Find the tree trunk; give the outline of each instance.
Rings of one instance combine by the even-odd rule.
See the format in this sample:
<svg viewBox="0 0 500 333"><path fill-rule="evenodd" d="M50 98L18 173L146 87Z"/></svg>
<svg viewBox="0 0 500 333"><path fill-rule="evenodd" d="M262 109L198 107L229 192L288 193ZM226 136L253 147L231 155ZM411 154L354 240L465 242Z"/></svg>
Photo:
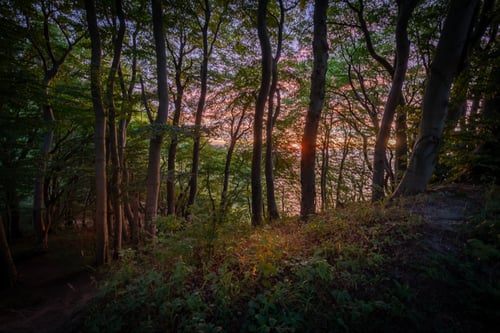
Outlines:
<svg viewBox="0 0 500 333"><path fill-rule="evenodd" d="M396 137L395 160L395 164L394 168L395 172L395 185L399 182L407 168L408 154L407 124L407 113L404 107L404 100L403 103L399 102L399 107L396 111L396 116L395 133ZM405 99L401 94L401 100Z"/></svg>
<svg viewBox="0 0 500 333"><path fill-rule="evenodd" d="M166 54L164 32L163 30L162 7L160 0L152 0L153 30L155 41L155 45L157 64L157 78L159 105L157 115L153 125L161 126L166 123L168 112L168 97L166 67ZM146 210L145 222L147 229L152 236L156 235L153 223L156 218L157 214L160 183L160 173L161 151L163 140L163 134L158 127L159 133L154 133L152 138L150 139L147 181Z"/></svg>
<svg viewBox="0 0 500 333"><path fill-rule="evenodd" d="M278 77L278 63L281 56L285 11L283 0L279 0L280 16L278 24L278 33L276 51L272 61L272 76L269 94L268 109L268 114L266 124L266 139L265 162L266 191L267 197L267 201L268 217L270 221L279 219L279 215L275 195L274 170L274 164L273 139L272 134L275 122L280 112L280 95L277 87L279 78ZM274 99L276 95L277 101L276 109L274 109Z"/></svg>
<svg viewBox="0 0 500 333"><path fill-rule="evenodd" d="M184 94L184 90L186 83L182 83L182 76L184 57L188 54L185 50L187 35L182 31L179 40L179 45L178 56L176 56L174 51L169 46L168 48L171 54L175 69L175 79L176 91L174 101L174 109L173 122L174 132L172 133L168 152L167 171L167 215L176 215L175 173L175 169L178 140L178 131L182 107L182 102Z"/></svg>
<svg viewBox="0 0 500 333"><path fill-rule="evenodd" d="M372 202L380 200L385 196L384 191L384 182L385 170L390 168L387 161L386 152L392 124L397 107L402 99L402 87L405 79L409 56L410 44L407 30L410 17L416 3L416 0L402 0L398 2L398 17L396 25L396 62L391 89L385 107L375 146L373 165L372 190Z"/></svg>
<svg viewBox="0 0 500 333"><path fill-rule="evenodd" d="M204 6L205 20L203 26L201 27L202 37L202 44L203 50L202 57L202 61L200 69L200 95L195 116L195 135L193 145L191 176L189 184L189 193L187 205L188 214L195 202L198 188L198 176L199 162L202 118L206 100L208 81L208 59L210 54L209 49L208 32L211 15L210 4L208 0L204 0Z"/></svg>
<svg viewBox="0 0 500 333"><path fill-rule="evenodd" d="M352 136L347 132L349 131L345 131L344 143L343 143L341 160L339 166L339 170L336 184L336 188L335 207L337 208L342 207L345 205L344 204L341 200L341 194L342 186L344 182L344 175L345 163L347 156L349 152L349 147Z"/></svg>
<svg viewBox="0 0 500 333"><path fill-rule="evenodd" d="M5 189L6 193L8 222L7 224L9 227L7 234L8 239L11 238L19 238L23 235L20 226L20 202L18 193L17 182L17 175L13 175L11 179L6 180L8 184Z"/></svg>
<svg viewBox="0 0 500 333"><path fill-rule="evenodd" d="M17 276L17 272L11 253L9 245L7 239L5 231L3 221L0 215L0 244L2 259L0 262L0 267L5 266L5 270L1 269L6 273L7 282L10 287L12 287L16 284Z"/></svg>
<svg viewBox="0 0 500 333"><path fill-rule="evenodd" d="M111 190L111 201L114 213L114 222L113 255L114 259L118 259L122 244L123 206L121 202L122 172L118 143L118 135L116 125L117 120L116 113L116 108L114 100L114 93L115 79L120 65L120 61L125 30L125 20L121 0L115 0L115 6L116 14L119 20L119 26L118 33L113 42L113 57L107 81L106 94L107 106L109 114L109 138L110 154L112 165L112 177L110 186Z"/></svg>
<svg viewBox="0 0 500 333"><path fill-rule="evenodd" d="M406 172L394 195L410 195L424 192L437 164L439 150L442 140L442 135L446 118L451 85L458 69L459 64L463 61L464 52L469 37L474 16L479 0L453 0L449 9L441 36L438 43L429 78L424 95L422 117L420 124L420 131Z"/></svg>
<svg viewBox="0 0 500 333"><path fill-rule="evenodd" d="M95 5L94 0L85 0L85 5L87 16L87 21L91 43L91 90L93 107L95 115L95 159L96 181L96 218L95 216L97 250L96 251L96 264L101 265L107 263L108 259L108 240L107 215L107 197L106 164L106 116L103 101L101 81L101 44L97 21Z"/></svg>
<svg viewBox="0 0 500 333"><path fill-rule="evenodd" d="M308 216L315 213L315 168L317 131L325 98L325 87L328 55L327 24L326 20L327 16L328 0L316 0L314 10L313 61L313 70L311 78L310 100L301 145L301 206L300 215L302 220L307 220Z"/></svg>
<svg viewBox="0 0 500 333"><path fill-rule="evenodd" d="M253 148L251 170L252 209L252 226L258 226L262 224L263 220L262 208L263 204L262 195L261 172L262 148L263 117L266 103L269 93L270 88L272 65L272 60L271 47L267 30L266 20L267 12L268 0L259 0L258 6L257 23L258 36L261 48L262 57L261 62L261 82L256 102L255 113L253 127Z"/></svg>
<svg viewBox="0 0 500 333"><path fill-rule="evenodd" d="M41 249L47 249L47 243L45 239L46 223L43 218L44 214L44 193L45 175L47 171L47 167L50 149L53 141L53 130L49 129L44 135L44 138L40 150L40 154L41 160L39 168L39 173L40 173L35 182L33 197L33 223L36 240L36 246ZM50 124L49 127L55 122L55 119L52 107L48 103L42 106L44 117L44 121ZM44 81L45 86L44 93L46 100L49 96L48 87L52 79L46 78Z"/></svg>
<svg viewBox="0 0 500 333"><path fill-rule="evenodd" d="M133 246L137 246L139 242L139 238L140 216L140 211L139 213L140 201L139 194L140 193L136 192L133 199L133 203L132 207L133 213L133 217L131 225L131 241Z"/></svg>

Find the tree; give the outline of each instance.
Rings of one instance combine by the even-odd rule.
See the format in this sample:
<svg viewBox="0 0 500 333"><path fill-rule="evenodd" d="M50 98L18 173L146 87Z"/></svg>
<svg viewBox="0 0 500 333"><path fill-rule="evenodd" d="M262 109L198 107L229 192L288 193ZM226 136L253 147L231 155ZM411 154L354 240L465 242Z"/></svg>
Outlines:
<svg viewBox="0 0 500 333"><path fill-rule="evenodd" d="M161 153L163 141L163 131L162 127L166 122L168 114L168 89L166 69L167 63L165 41L163 26L163 18L161 0L152 0L153 31L155 42L155 49L157 62L156 67L157 83L159 104L156 118L152 126L153 132L150 140L147 179L146 212L145 220L148 230L153 237L155 234L155 229L153 222L157 215L160 184L160 171Z"/></svg>
<svg viewBox="0 0 500 333"><path fill-rule="evenodd" d="M109 258L108 251L107 200L106 151L106 115L103 102L101 78L101 43L94 0L85 0L85 6L87 17L88 28L91 41L91 60L90 71L92 102L95 115L95 168L96 190L96 215L95 220L97 237L96 264L101 265L107 263Z"/></svg>
<svg viewBox="0 0 500 333"><path fill-rule="evenodd" d="M377 137L375 147L373 163L372 192L372 201L378 201L384 197L384 180L385 170L390 167L387 163L386 151L389 139L396 108L403 103L402 89L405 79L409 56L410 46L407 29L409 20L412 12L416 4L416 0L400 0L398 3L398 13L396 27L396 64L393 73L392 85L386 103L379 131Z"/></svg>
<svg viewBox="0 0 500 333"><path fill-rule="evenodd" d="M274 180L274 167L273 158L274 154L273 149L273 136L272 136L274 125L279 114L281 101L278 86L279 77L278 76L278 65L281 55L283 40L283 36L285 13L286 9L284 5L283 0L279 0L279 19L277 19L278 29L276 51L272 59L272 77L270 85L268 107L268 113L266 123L266 139L265 162L266 191L267 197L267 207L269 220L275 220L279 218L279 214L276 202ZM277 104L275 109L274 105L274 100L276 96Z"/></svg>
<svg viewBox="0 0 500 333"><path fill-rule="evenodd" d="M1 269L6 273L7 282L10 287L12 287L16 284L17 276L17 270L12 257L9 245L7 239L3 221L0 215L0 248L1 254L0 267L4 266L5 269Z"/></svg>
<svg viewBox="0 0 500 333"><path fill-rule="evenodd" d="M227 5L225 1L223 13L220 14L214 31L213 32L211 42L209 39L209 34L212 12L210 0L204 0L203 4L201 5L204 16L204 20L200 20L200 19L193 8L193 13L202 35L202 56L200 70L200 94L197 105L195 117L194 129L195 131L194 136L192 160L191 177L189 184L188 209L194 204L198 189L198 176L201 132L201 128L203 113L205 107L208 88L208 62L213 50L226 9Z"/></svg>
<svg viewBox="0 0 500 333"><path fill-rule="evenodd" d="M46 220L50 218L50 214L45 214L44 220L43 207L45 200L44 195L47 190L43 187L47 184L45 177L50 151L53 143L55 118L53 107L50 102L50 89L61 67L75 46L85 36L83 34L72 36L63 22L55 17L61 14L59 6L63 5L58 2L51 2L42 0L37 6L37 9L23 8L28 39L35 50L42 66L43 72L43 78L42 82L43 96L41 107L44 121L47 129L44 134L42 143L40 149L40 159L39 174L36 178L33 193L33 223L38 247L47 248L48 231L50 227L51 221ZM30 17L31 11L36 12L38 8L42 15L42 31L37 31L36 22L34 23ZM64 41L65 45L61 48L61 37Z"/></svg>
<svg viewBox="0 0 500 333"><path fill-rule="evenodd" d="M422 118L420 123L419 132L410 160L408 168L393 196L416 194L425 191L433 173L436 165L448 108L448 102L452 83L459 66L464 59L463 58L472 29L471 29L475 13L477 12L478 0L454 0L450 5L430 70L430 76L425 90L422 111Z"/></svg>
<svg viewBox="0 0 500 333"><path fill-rule="evenodd" d="M125 14L124 14L121 0L116 0L113 6L119 21L119 25L117 34L113 39L113 57L107 80L106 89L106 97L107 107L109 114L109 131L110 153L112 165L111 192L111 199L114 216L114 232L113 245L114 249L113 258L118 259L122 244L123 206L121 202L122 198L121 192L122 180L122 162L120 158L118 139L118 134L116 126L117 112L114 99L114 93L115 81L119 67L126 27L125 22Z"/></svg>
<svg viewBox="0 0 500 333"><path fill-rule="evenodd" d="M313 56L313 71L311 77L311 84L308 110L306 116L306 121L301 143L301 204L300 215L302 220L307 220L308 216L315 213L315 195L316 197L315 179L316 142L318 127L325 98L326 75L328 58L327 23L326 24L328 5L328 0L316 0L314 9Z"/></svg>
<svg viewBox="0 0 500 333"><path fill-rule="evenodd" d="M267 12L268 0L259 0L257 16L257 30L262 54L261 65L261 82L256 102L253 129L253 140L252 161L251 178L252 200L252 225L257 226L261 225L263 221L262 210L262 195L261 172L262 148L263 117L270 88L272 67L272 60L271 47L267 30Z"/></svg>
<svg viewBox="0 0 500 333"><path fill-rule="evenodd" d="M189 82L190 77L185 74L192 66L192 61L189 62L188 55L194 51L194 47L189 48L188 40L189 30L188 25L181 13L185 11L184 6L181 6L178 13L174 14L177 21L174 31L178 34L176 42L170 42L167 38L167 48L174 67L175 76L174 80L175 84L175 92L173 92L174 108L172 124L173 128L168 151L167 172L167 193L166 197L167 203L167 215L171 215L176 214L175 171L177 148L179 141L180 120L185 89Z"/></svg>

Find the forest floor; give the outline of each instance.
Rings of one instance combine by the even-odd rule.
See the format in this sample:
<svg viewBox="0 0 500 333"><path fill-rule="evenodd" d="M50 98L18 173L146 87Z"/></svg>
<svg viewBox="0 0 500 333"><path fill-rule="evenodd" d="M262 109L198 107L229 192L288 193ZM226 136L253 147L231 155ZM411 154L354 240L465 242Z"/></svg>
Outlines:
<svg viewBox="0 0 500 333"><path fill-rule="evenodd" d="M18 275L18 282L15 288L0 290L0 333L22 333L39 332L43 333L62 332L71 332L82 325L86 304L95 297L97 292L95 276L95 272L90 265L93 259L93 253L87 249L93 244L91 231L83 229L60 230L49 237L49 250L41 252L33 250L31 236L16 243L13 249Z"/></svg>
<svg viewBox="0 0 500 333"><path fill-rule="evenodd" d="M82 236L80 232L75 231L69 236L54 236L51 243L58 244L51 252L40 254L24 254L19 257L16 264L20 275L19 286L10 290L0 290L0 333L48 332L78 332L82 327L87 304L97 295L95 272L89 266L89 254L80 249L87 236ZM407 260L424 262L431 252L433 258L453 256L460 259L466 246L466 241L462 236L461 229L471 216L479 211L482 205L483 192L479 187L461 185L432 188L425 194L402 201L402 207L423 220L419 230L420 236L408 247L400 250L405 252ZM447 293L454 293L438 283L419 280L412 276L413 272L405 268L406 262L401 262L398 268L399 272L390 272L399 276L410 284L417 285L420 293L426 296L423 301L433 303L432 298L448 298ZM441 308L429 324L439 331L441 327L445 331L457 325L449 322L456 319L456 313L449 313ZM465 332L477 327L476 323L469 323L465 321L458 330ZM425 303L417 306L425 308ZM434 311L430 305L429 311Z"/></svg>

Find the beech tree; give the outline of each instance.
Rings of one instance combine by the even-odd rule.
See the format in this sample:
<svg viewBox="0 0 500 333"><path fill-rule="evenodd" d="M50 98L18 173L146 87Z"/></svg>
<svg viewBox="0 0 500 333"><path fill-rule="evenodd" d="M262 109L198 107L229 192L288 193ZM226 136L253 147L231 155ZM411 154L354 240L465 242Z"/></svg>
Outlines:
<svg viewBox="0 0 500 333"><path fill-rule="evenodd" d="M446 118L451 87L459 66L463 60L464 52L468 44L474 18L480 0L453 0L450 5L444 26L438 43L430 70L430 76L426 86L422 108L422 118L420 123L419 132L410 160L408 168L395 192L394 196L415 194L425 191L436 166Z"/></svg>
<svg viewBox="0 0 500 333"><path fill-rule="evenodd" d="M192 160L191 177L189 182L188 211L195 202L198 189L198 176L201 135L201 127L208 89L208 62L214 48L218 35L227 7L227 2L223 1L223 9L218 18L210 40L210 26L212 18L212 4L210 0L204 0L203 3L200 2L201 9L204 16L203 20L199 18L196 9L192 8L193 15L201 32L202 40L202 52L200 70L200 93L196 110L194 126L194 136Z"/></svg>
<svg viewBox="0 0 500 333"><path fill-rule="evenodd" d="M279 78L278 75L278 63L280 59L282 50L284 25L286 9L283 0L278 0L279 10L279 17L276 18L278 31L277 33L276 50L274 55L272 58L272 74L269 93L268 107L268 111L266 123L266 139L265 162L266 191L267 199L267 208L269 220L275 220L279 218L279 214L276 201L274 179L274 164L273 160L274 156L273 147L273 129L280 112L281 102L281 97L278 85ZM276 104L273 102L276 98Z"/></svg>
<svg viewBox="0 0 500 333"><path fill-rule="evenodd" d="M263 117L265 110L266 102L269 95L272 71L272 60L271 47L267 30L267 26L268 0L259 0L257 15L257 28L261 51L262 56L261 61L261 82L256 102L253 129L253 140L251 181L252 195L252 225L257 226L261 225L263 221L263 217L262 208L263 204L262 195L261 172L262 149Z"/></svg>
<svg viewBox="0 0 500 333"><path fill-rule="evenodd" d="M161 153L163 142L163 126L166 122L168 115L168 89L166 69L167 62L166 57L165 36L164 38L163 22L162 5L160 0L152 0L152 15L156 57L157 92L159 101L158 110L153 124L152 122L152 136L150 140L148 160L147 183L146 206L146 214L145 219L148 230L153 237L155 234L155 227L153 223L157 215L160 185L160 171Z"/></svg>
<svg viewBox="0 0 500 333"><path fill-rule="evenodd" d="M395 53L396 63L393 72L392 84L385 106L381 122L376 141L373 162L372 193L372 201L378 201L384 197L384 180L385 170L391 168L387 161L386 152L395 113L398 106L404 104L403 101L402 89L405 78L408 63L410 48L410 43L408 39L408 24L412 11L416 4L417 0L401 0L397 2L398 6L398 11L396 27L396 55Z"/></svg>
<svg viewBox="0 0 500 333"><path fill-rule="evenodd" d="M108 249L107 201L106 146L106 115L103 100L101 77L101 40L97 20L96 9L94 0L85 0L85 5L89 34L91 42L91 57L90 72L92 101L95 117L95 168L96 190L95 214L96 236L97 247L96 252L96 264L100 265L104 264L109 260Z"/></svg>
<svg viewBox="0 0 500 333"><path fill-rule="evenodd" d="M0 278L6 278L8 286L12 287L16 284L17 278L17 270L13 260L11 252L5 231L4 224L0 215L0 253L1 255L0 266L4 272Z"/></svg>
<svg viewBox="0 0 500 333"><path fill-rule="evenodd" d="M114 246L113 258L118 259L122 244L122 232L123 216L124 212L121 200L122 200L122 163L120 158L117 125L117 113L114 94L115 81L120 63L125 32L125 16L121 0L116 0L113 7L113 11L118 18L119 22L117 34L113 39L113 56L106 84L106 100L109 117L108 121L109 127L109 146L112 165L111 190L111 201L113 209L114 223L114 229L113 248ZM117 21L114 17L112 21Z"/></svg>
<svg viewBox="0 0 500 333"><path fill-rule="evenodd" d="M327 20L328 0L315 0L314 15L313 21L314 25L313 40L313 71L311 77L311 84L309 102L301 144L301 178L301 198L300 215L303 220L307 220L308 216L315 213L316 197L315 167L316 157L316 143L318 127L325 98L325 90L328 53L327 28Z"/></svg>
<svg viewBox="0 0 500 333"><path fill-rule="evenodd" d="M62 13L63 3L43 0L35 4L21 8L25 20L26 34L28 39L35 50L42 66L43 80L42 79L43 98L40 106L46 126L40 150L40 158L39 173L36 178L33 193L33 223L38 247L47 248L48 233L51 223L50 216L44 206L46 202L45 193L47 193L45 176L49 159L49 154L52 147L54 136L55 113L50 100L50 90L63 64L79 41L83 38L85 34L71 35L72 30L66 22L55 18ZM39 30L38 22L33 21L42 20L42 31ZM41 18L31 17L35 15L42 14ZM60 42L61 36L65 42Z"/></svg>

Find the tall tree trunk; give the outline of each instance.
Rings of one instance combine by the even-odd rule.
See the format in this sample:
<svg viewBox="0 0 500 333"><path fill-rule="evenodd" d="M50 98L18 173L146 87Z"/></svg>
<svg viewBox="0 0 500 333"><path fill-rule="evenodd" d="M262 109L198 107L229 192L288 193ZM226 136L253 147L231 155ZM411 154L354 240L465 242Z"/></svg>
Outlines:
<svg viewBox="0 0 500 333"><path fill-rule="evenodd" d="M278 32L276 52L272 60L272 79L269 92L268 113L266 124L266 139L265 162L266 191L267 197L267 207L269 220L275 220L279 219L279 214L276 201L275 194L274 169L274 164L273 139L272 134L275 122L280 112L280 95L277 87L279 79L278 76L278 63L281 56L285 11L283 0L279 0L280 15L278 23ZM274 109L274 99L276 95L277 101L276 109Z"/></svg>
<svg viewBox="0 0 500 333"><path fill-rule="evenodd" d="M7 282L10 287L12 287L16 284L17 276L17 272L16 267L12 258L11 251L7 239L5 231L3 221L0 215L0 249L2 257L0 261L0 268L4 265L6 269L1 270L6 273Z"/></svg>
<svg viewBox="0 0 500 333"><path fill-rule="evenodd" d="M345 134L344 141L342 149L342 155L341 160L339 166L339 170L337 179L336 183L336 187L335 208L339 208L344 206L344 204L341 200L341 194L342 186L344 182L344 177L345 163L347 156L349 152L349 147L351 139L351 135L347 130L343 133Z"/></svg>
<svg viewBox="0 0 500 333"><path fill-rule="evenodd" d="M390 136L390 132L397 106L400 104L402 87L405 79L409 56L410 44L407 30L410 17L416 2L415 0L400 0L398 3L398 17L396 25L396 64L393 77L391 89L386 103L379 131L377 136L374 153L372 185L372 201L378 201L384 197L384 182L385 170L390 168L387 161L386 151Z"/></svg>
<svg viewBox="0 0 500 333"><path fill-rule="evenodd" d="M232 159L237 142L242 136L246 131L240 131L242 125L245 118L246 110L244 107L235 127L235 120L234 116L231 120L231 126L230 141L228 149L226 155L224 171L223 182L219 211L219 219L221 222L224 218L226 213L226 209L228 205L228 201L229 181Z"/></svg>
<svg viewBox="0 0 500 333"><path fill-rule="evenodd" d="M122 172L120 156L118 144L118 135L116 125L117 122L116 109L114 98L114 93L115 79L119 68L125 30L125 19L121 0L115 0L115 6L116 14L119 20L119 26L117 35L113 41L113 57L107 81L106 94L107 107L109 114L109 138L110 154L112 165L112 177L110 186L111 190L111 201L114 213L114 221L113 258L118 260L122 245L123 207L121 200Z"/></svg>
<svg viewBox="0 0 500 333"><path fill-rule="evenodd" d="M175 70L175 81L176 91L174 97L174 105L173 124L174 130L172 134L168 151L167 172L167 215L172 215L176 214L175 174L175 169L178 139L178 132L180 119L182 108L182 101L184 97L184 90L188 80L182 83L183 70L183 66L186 55L192 51L185 51L185 49L187 42L187 34L184 29L181 29L179 37L178 55L174 50L167 42L167 47L171 55Z"/></svg>
<svg viewBox="0 0 500 333"><path fill-rule="evenodd" d="M174 131L175 131L172 135L168 151L167 172L167 215L176 215L175 209L176 205L175 198L175 169L176 157L178 141L178 134L176 131L179 125L181 110L181 106L183 95L184 86L180 82L180 73L176 73L176 83L177 89L176 96L174 102L175 105L173 121Z"/></svg>
<svg viewBox="0 0 500 333"><path fill-rule="evenodd" d="M462 61L469 37L474 16L479 0L453 0L449 9L441 36L438 43L429 78L424 95L422 117L420 124L418 137L410 159L409 166L394 195L411 195L425 191L437 163L439 150L442 140L442 135L445 123L451 86L459 66Z"/></svg>
<svg viewBox="0 0 500 333"><path fill-rule="evenodd" d="M133 246L137 246L139 242L140 214L139 209L140 205L140 201L139 194L137 191L134 195L132 207L133 214L133 218L131 224L131 241Z"/></svg>
<svg viewBox="0 0 500 333"><path fill-rule="evenodd" d="M199 162L202 118L206 100L208 81L208 60L210 53L209 48L208 33L211 16L211 12L209 0L204 0L204 11L205 17L203 26L201 26L202 38L202 45L203 49L202 54L202 61L200 69L200 95L195 116L195 135L193 144L193 148L191 172L191 176L189 184L189 193L187 205L188 205L188 214L195 202L198 188L198 176Z"/></svg>
<svg viewBox="0 0 500 333"><path fill-rule="evenodd" d="M33 45L38 55L43 68L44 77L43 80L43 94L44 101L42 107L43 118L48 128L44 135L44 138L40 150L40 173L35 182L33 194L33 222L37 246L43 248L47 248L47 227L43 217L43 212L45 175L47 170L49 155L54 135L52 126L55 122L54 112L52 106L49 101L49 88L51 84L56 77L61 66L74 47L85 34L76 37L74 41L70 41L64 31L60 31L66 37L67 45L61 53L55 54L53 44L51 27L49 21L54 12L48 5L43 2L39 8L43 16L43 37L40 41L37 35L35 38L28 33L27 37ZM29 32L31 24L30 20L26 17L26 22ZM61 25L57 27L62 30ZM59 39L56 43L60 43Z"/></svg>
<svg viewBox="0 0 500 333"><path fill-rule="evenodd" d="M22 236L22 232L20 226L20 201L18 193L17 182L17 175L13 175L12 179L7 179L7 186L5 187L7 204L8 222L9 229L7 232L7 238L18 238Z"/></svg>
<svg viewBox="0 0 500 333"><path fill-rule="evenodd" d="M263 115L264 115L266 102L269 94L271 80L272 60L271 47L267 30L267 12L268 0L259 0L258 6L257 21L258 38L260 43L262 56L261 65L261 82L256 102L255 113L253 127L253 148L251 170L252 209L251 217L252 225L257 226L261 225L263 221L263 215L262 208L263 204L262 195L261 172L262 150Z"/></svg>
<svg viewBox="0 0 500 333"><path fill-rule="evenodd" d="M316 194L315 175L316 143L318 127L325 98L325 89L328 54L327 27L327 18L328 0L315 0L314 17L313 50L313 70L311 78L310 100L301 145L301 206L300 215L302 220L307 220L308 216L315 213L315 198Z"/></svg>
<svg viewBox="0 0 500 333"><path fill-rule="evenodd" d="M162 125L166 123L168 112L168 93L166 67L166 53L164 31L163 32L162 6L160 0L152 0L153 30L154 35L157 64L157 78L159 105L157 115L153 125ZM155 133L150 140L147 179L146 212L145 220L146 226L151 235L154 236L155 232L155 228L152 222L156 219L158 206L160 183L160 173L161 151L163 140L163 133Z"/></svg>
<svg viewBox="0 0 500 333"><path fill-rule="evenodd" d="M47 132L45 132L43 141L40 150L40 155L41 161L39 167L39 173L40 173L35 182L33 197L33 224L35 233L37 248L47 248L47 242L45 237L46 223L44 220L44 209L43 205L44 201L44 192L45 176L47 169L50 149L53 141L53 131L50 127L54 124L55 120L52 105L46 104L41 108L43 109L44 121L47 122L49 128ZM52 79L46 76L44 80L44 96L48 101L49 95L49 86Z"/></svg>
<svg viewBox="0 0 500 333"><path fill-rule="evenodd" d="M95 4L94 0L85 0L85 5L87 16L87 21L91 43L91 90L93 107L95 115L95 159L96 181L96 215L95 219L97 248L96 253L96 265L106 264L109 258L108 251L107 201L106 154L106 116L103 102L101 78L101 44L96 14Z"/></svg>
<svg viewBox="0 0 500 333"><path fill-rule="evenodd" d="M395 172L395 178L394 183L396 184L399 182L407 168L408 156L407 122L407 112L404 107L404 99L401 93L401 100L396 111L395 132L396 137L395 158L395 164L394 168Z"/></svg>

